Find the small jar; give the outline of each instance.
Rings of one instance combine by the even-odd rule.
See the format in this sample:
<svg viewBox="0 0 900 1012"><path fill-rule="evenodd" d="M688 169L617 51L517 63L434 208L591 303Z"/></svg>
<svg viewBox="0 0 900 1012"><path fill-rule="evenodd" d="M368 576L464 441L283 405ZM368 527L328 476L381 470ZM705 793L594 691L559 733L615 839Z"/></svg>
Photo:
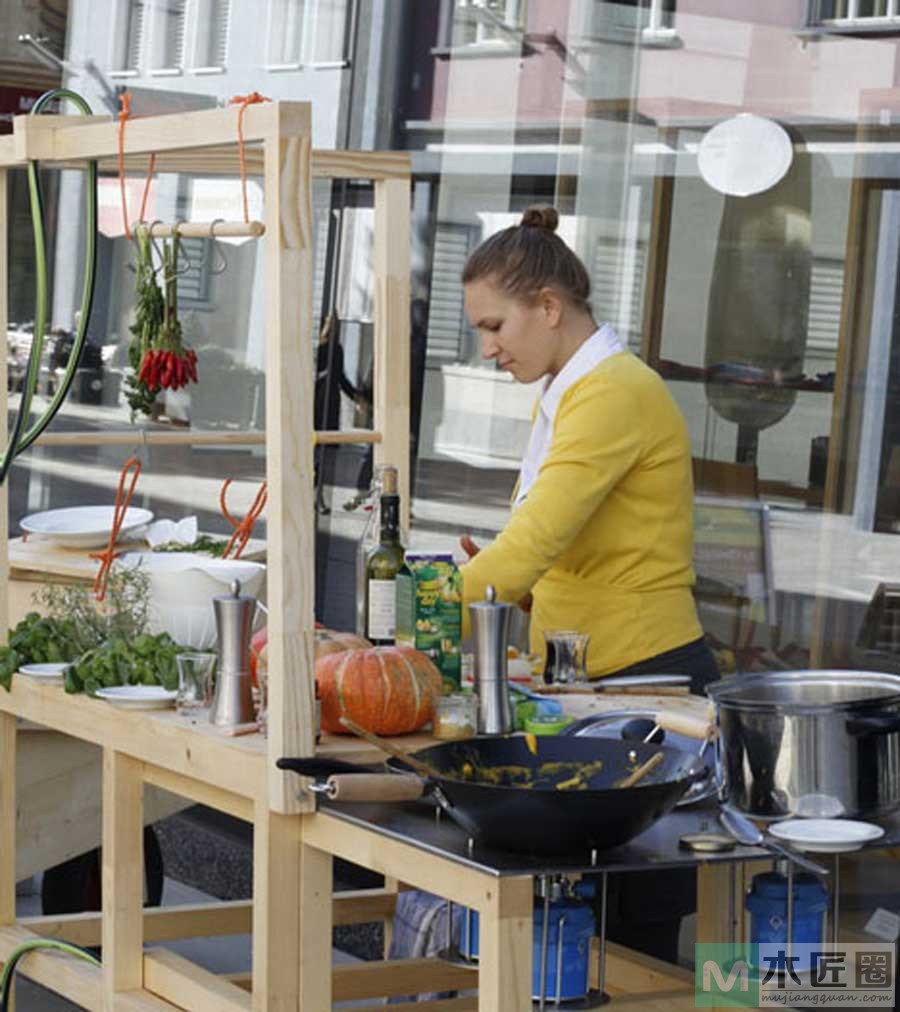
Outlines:
<svg viewBox="0 0 900 1012"><path fill-rule="evenodd" d="M470 693L456 693L438 698L433 723L433 736L441 740L458 740L474 736L477 731L477 697Z"/></svg>

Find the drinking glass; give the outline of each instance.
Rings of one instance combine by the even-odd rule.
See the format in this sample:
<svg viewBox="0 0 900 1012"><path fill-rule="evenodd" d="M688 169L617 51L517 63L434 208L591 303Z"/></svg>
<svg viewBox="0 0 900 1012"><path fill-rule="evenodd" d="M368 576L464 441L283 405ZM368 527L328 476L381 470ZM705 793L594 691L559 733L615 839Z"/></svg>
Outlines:
<svg viewBox="0 0 900 1012"><path fill-rule="evenodd" d="M176 655L179 679L176 701L176 708L180 714L193 714L210 706L212 701L213 673L217 654L210 652L191 652Z"/></svg>
<svg viewBox="0 0 900 1012"><path fill-rule="evenodd" d="M571 630L549 630L544 633L546 644L546 660L544 672L544 684L562 684L583 682L587 681L586 659L590 635Z"/></svg>

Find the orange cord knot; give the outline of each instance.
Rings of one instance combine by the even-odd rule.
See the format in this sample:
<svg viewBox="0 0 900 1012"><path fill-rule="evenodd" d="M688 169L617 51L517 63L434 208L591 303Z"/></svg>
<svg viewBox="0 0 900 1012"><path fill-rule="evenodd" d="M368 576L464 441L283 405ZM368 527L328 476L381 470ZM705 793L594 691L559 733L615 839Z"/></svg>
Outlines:
<svg viewBox="0 0 900 1012"><path fill-rule="evenodd" d="M225 480L222 486L219 499L221 511L226 519L230 522L235 529L223 553L222 558L228 558L234 547L233 559L239 559L252 533L253 527L265 507L267 500L267 482L263 482L259 488L250 509L240 521L229 512L226 502L226 492L232 481L230 478Z"/></svg>
<svg viewBox="0 0 900 1012"><path fill-rule="evenodd" d="M118 116L119 125L118 138L118 168L124 231L127 238L132 237L128 214L124 162L124 150L125 124L131 117L132 94L124 91L120 96L121 107ZM144 222L150 186L155 169L155 154L151 154L140 207L139 222Z"/></svg>
<svg viewBox="0 0 900 1012"><path fill-rule="evenodd" d="M114 510L113 522L108 545L102 552L90 553L89 558L100 560L100 566L96 575L93 590L97 601L104 601L109 574L113 560L123 553L113 550L122 527L142 466L140 460L133 456L124 463L120 476ZM126 475L133 470L130 484L126 494L125 489Z"/></svg>
<svg viewBox="0 0 900 1012"><path fill-rule="evenodd" d="M228 104L239 105L237 125L239 164L241 181L244 218L245 223L249 222L249 209L247 191L245 148L243 132L243 115L248 106L266 102L272 100L255 91L245 96L234 96Z"/></svg>

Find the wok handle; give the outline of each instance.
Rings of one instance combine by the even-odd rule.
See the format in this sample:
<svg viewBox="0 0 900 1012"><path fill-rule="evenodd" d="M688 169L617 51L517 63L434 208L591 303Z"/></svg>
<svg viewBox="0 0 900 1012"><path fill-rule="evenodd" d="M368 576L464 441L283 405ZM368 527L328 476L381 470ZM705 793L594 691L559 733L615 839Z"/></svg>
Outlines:
<svg viewBox="0 0 900 1012"><path fill-rule="evenodd" d="M373 803L380 802L413 801L421 797L426 787L426 782L415 774L341 774L329 776L327 782L329 798L336 801Z"/></svg>
<svg viewBox="0 0 900 1012"><path fill-rule="evenodd" d="M716 732L715 725L707 718L703 718L681 711L674 711L664 710L656 713L655 718L657 726L665 730L702 741L714 736Z"/></svg>
<svg viewBox="0 0 900 1012"><path fill-rule="evenodd" d="M846 720L846 729L848 733L855 736L870 735L881 735L893 733L900 730L900 713L891 711L885 711L852 718Z"/></svg>

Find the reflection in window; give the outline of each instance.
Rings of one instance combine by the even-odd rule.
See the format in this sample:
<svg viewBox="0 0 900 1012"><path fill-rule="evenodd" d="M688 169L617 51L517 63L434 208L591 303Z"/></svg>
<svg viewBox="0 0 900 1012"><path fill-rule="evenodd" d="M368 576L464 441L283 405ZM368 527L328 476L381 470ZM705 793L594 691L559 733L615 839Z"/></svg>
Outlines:
<svg viewBox="0 0 900 1012"><path fill-rule="evenodd" d="M120 36L117 56L113 59L113 69L121 71L136 71L140 68L144 33L146 22L146 5L145 0L123 0L120 8L124 16L121 22L122 28Z"/></svg>
<svg viewBox="0 0 900 1012"><path fill-rule="evenodd" d="M268 65L294 67L306 64L342 62L345 58L345 31L347 0L269 0L267 59Z"/></svg>
<svg viewBox="0 0 900 1012"><path fill-rule="evenodd" d="M230 25L231 5L230 0L199 0L197 42L194 65L198 67L226 67L229 29Z"/></svg>
<svg viewBox="0 0 900 1012"><path fill-rule="evenodd" d="M813 21L830 22L850 22L864 20L896 18L900 15L900 3L896 0L819 0L814 6Z"/></svg>
<svg viewBox="0 0 900 1012"><path fill-rule="evenodd" d="M154 11L153 23L151 68L155 70L174 70L182 68L184 64L186 5L186 0L165 0Z"/></svg>
<svg viewBox="0 0 900 1012"><path fill-rule="evenodd" d="M507 44L518 40L518 34L524 29L526 0L457 0L454 13L453 34L452 45L457 46L487 44Z"/></svg>

